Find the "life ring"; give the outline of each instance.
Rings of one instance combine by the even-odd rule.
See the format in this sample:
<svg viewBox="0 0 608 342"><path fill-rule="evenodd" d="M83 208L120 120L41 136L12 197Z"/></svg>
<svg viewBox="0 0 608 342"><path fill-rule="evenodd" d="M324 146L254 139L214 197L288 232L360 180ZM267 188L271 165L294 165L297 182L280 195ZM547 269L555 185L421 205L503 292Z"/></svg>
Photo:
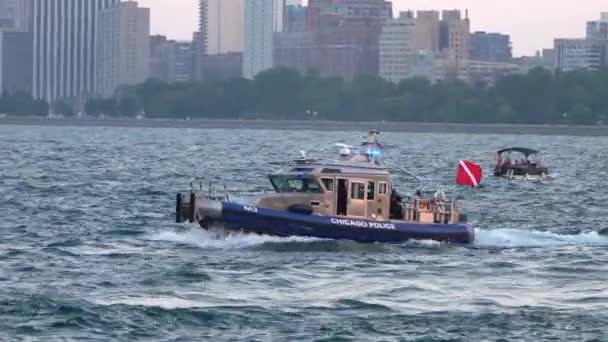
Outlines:
<svg viewBox="0 0 608 342"><path fill-rule="evenodd" d="M431 208L431 203L429 202L427 202L426 207L427 210L430 210Z"/></svg>

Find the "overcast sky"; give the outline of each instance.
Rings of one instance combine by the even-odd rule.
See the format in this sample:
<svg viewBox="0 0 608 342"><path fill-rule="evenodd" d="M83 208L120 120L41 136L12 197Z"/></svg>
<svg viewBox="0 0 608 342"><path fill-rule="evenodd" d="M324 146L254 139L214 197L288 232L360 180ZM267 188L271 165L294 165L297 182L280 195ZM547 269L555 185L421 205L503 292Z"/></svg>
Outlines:
<svg viewBox="0 0 608 342"><path fill-rule="evenodd" d="M537 50L553 46L553 38L559 37L566 38L574 38L583 37L585 33L585 24L587 20L593 20L599 17L601 11L608 11L608 0L393 0L396 13L401 10L440 9L468 9L473 31L481 30L506 33L511 34L515 54L519 56L523 54L532 54ZM164 34L173 39L190 39L197 27L198 17L198 0L138 0L141 5L152 9L152 33Z"/></svg>

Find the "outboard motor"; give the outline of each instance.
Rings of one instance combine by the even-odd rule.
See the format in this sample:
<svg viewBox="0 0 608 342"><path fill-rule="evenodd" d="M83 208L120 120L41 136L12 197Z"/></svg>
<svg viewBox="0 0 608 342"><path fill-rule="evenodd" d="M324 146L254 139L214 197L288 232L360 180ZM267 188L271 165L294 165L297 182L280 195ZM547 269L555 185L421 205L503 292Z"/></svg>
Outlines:
<svg viewBox="0 0 608 342"><path fill-rule="evenodd" d="M197 212L197 198L195 192L186 193L182 192L176 195L176 199L175 220L176 223L182 223L188 221L191 223L196 222Z"/></svg>

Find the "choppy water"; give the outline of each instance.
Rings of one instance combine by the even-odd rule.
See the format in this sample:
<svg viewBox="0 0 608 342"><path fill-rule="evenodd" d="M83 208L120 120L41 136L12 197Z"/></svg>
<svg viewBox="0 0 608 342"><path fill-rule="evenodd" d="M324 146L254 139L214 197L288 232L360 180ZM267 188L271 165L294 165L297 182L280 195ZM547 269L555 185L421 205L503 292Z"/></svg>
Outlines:
<svg viewBox="0 0 608 342"><path fill-rule="evenodd" d="M98 340L221 341L361 341L608 340L608 236L604 236L608 211L606 138L467 135L383 134L381 139L388 147L387 162L431 177L450 190L459 158L478 160L488 170L494 150L511 144L542 148L547 162L556 172L556 178L543 184L514 183L486 178L482 189L462 190L468 215L477 227L477 242L470 246L456 246L425 241L396 245L236 235L219 239L192 226L173 223L174 192L187 189L191 178L223 179L234 192L263 190L268 185L264 175L273 169L266 163L296 157L304 149L312 156L326 156L336 152L333 142L359 142L358 134L344 133L275 131L20 127L0 125L0 341ZM396 174L399 181L413 186L405 176ZM402 193L416 189L401 186Z"/></svg>

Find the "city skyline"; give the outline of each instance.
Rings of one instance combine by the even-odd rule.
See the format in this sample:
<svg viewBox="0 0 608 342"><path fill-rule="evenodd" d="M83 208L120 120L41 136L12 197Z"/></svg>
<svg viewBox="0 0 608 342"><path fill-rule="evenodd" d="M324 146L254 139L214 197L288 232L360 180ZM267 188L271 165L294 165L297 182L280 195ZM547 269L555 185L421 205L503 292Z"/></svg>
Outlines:
<svg viewBox="0 0 608 342"><path fill-rule="evenodd" d="M560 2L552 0L512 0L508 2L493 2L474 0L392 0L396 17L399 11L413 10L444 9L461 9L463 12L468 9L471 20L471 31L479 31L498 32L512 35L513 51L515 56L532 55L538 50L552 47L555 38L568 37L581 38L585 36L585 21L598 19L601 11L608 11L608 3L602 0L586 0L584 4L577 4L575 12L571 2ZM152 33L165 35L170 39L187 40L192 39L192 33L197 30L199 20L198 15L198 0L138 0L141 6L151 8L151 17Z"/></svg>

